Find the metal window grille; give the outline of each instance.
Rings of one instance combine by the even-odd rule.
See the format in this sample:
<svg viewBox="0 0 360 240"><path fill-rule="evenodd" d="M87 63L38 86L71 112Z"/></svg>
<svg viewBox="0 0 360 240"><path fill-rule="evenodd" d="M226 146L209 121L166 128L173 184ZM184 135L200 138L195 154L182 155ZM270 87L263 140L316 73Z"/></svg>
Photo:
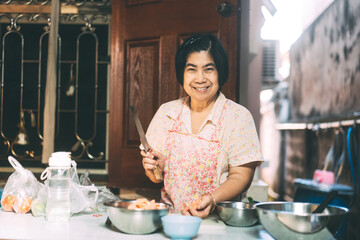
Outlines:
<svg viewBox="0 0 360 240"><path fill-rule="evenodd" d="M97 8L109 5L109 1L63 1L62 5L74 4L80 9L85 9L83 14L72 14L62 15L59 30L57 85L55 151L71 151L72 157L78 164L78 168L97 169L106 169L107 156L108 106L109 59L109 11L100 15ZM0 13L0 69L1 75L0 84L0 167L8 166L7 156L12 155L21 161L25 167L42 167L41 160L43 132L43 118L49 27L51 27L50 14ZM26 3L22 4L46 4L50 1L30 1Z"/></svg>

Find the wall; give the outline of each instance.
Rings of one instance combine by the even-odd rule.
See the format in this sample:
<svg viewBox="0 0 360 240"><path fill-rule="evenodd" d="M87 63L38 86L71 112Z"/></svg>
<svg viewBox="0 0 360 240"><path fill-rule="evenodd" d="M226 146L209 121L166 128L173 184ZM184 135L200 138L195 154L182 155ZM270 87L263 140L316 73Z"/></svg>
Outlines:
<svg viewBox="0 0 360 240"><path fill-rule="evenodd" d="M360 90L360 1L356 0L338 0L333 3L303 34L292 47L290 53L291 70L290 71L290 92L292 107L292 116L294 119L350 113L360 110L360 95L356 93Z"/></svg>
<svg viewBox="0 0 360 240"><path fill-rule="evenodd" d="M290 62L291 66L289 82L289 98L291 105L290 115L293 122L325 122L335 119L339 120L351 118L360 113L360 0L337 0L309 27L292 47L290 51ZM315 130L286 130L286 153L284 158L285 172L284 198L291 199L294 195L295 189L293 184L294 178L312 178L315 169L322 169L326 155L335 139L337 128ZM358 199L351 208L347 234L348 239L357 239L360 233L359 225L360 221L359 207L360 201ZM338 183L353 186L350 169L347 160ZM359 138L359 126L357 126L357 134ZM345 132L348 127L344 127ZM359 166L359 158L357 162Z"/></svg>

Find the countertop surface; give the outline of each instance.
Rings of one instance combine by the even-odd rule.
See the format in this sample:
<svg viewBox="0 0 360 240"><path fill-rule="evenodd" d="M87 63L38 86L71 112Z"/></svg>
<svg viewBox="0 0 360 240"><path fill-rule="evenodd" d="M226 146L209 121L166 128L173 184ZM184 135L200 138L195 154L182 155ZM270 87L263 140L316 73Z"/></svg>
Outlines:
<svg viewBox="0 0 360 240"><path fill-rule="evenodd" d="M161 229L154 233L145 235L133 235L122 233L114 227L105 225L107 214L106 212L101 212L78 214L71 217L69 222L63 223L55 223L47 222L44 217L34 217L31 213L25 214L17 214L13 212L5 212L0 208L0 239L84 239L89 240L94 239L98 240L115 239L170 239ZM214 224L209 218L201 224L198 235L194 239L214 239L218 240L225 239L273 239L264 229L260 223L250 227L233 227L227 226L222 223Z"/></svg>

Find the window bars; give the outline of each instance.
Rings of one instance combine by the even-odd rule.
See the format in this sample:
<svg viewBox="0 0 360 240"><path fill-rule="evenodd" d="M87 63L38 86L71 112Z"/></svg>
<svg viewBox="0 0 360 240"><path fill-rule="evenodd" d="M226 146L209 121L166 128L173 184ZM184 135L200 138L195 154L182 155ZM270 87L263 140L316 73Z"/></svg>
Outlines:
<svg viewBox="0 0 360 240"><path fill-rule="evenodd" d="M109 14L65 14L60 17L58 53L56 120L55 150L71 150L73 159L95 168L104 168L106 160L106 150L108 107L109 46ZM0 100L0 144L0 162L10 154L18 158L39 163L41 157L43 134L43 118L48 39L51 20L48 13L7 13L1 12L0 17L1 57L0 62L1 71ZM71 0L61 1L63 5L74 5L78 7L91 5L104 7L110 1L82 1ZM50 1L8 1L0 5L17 3L45 5Z"/></svg>

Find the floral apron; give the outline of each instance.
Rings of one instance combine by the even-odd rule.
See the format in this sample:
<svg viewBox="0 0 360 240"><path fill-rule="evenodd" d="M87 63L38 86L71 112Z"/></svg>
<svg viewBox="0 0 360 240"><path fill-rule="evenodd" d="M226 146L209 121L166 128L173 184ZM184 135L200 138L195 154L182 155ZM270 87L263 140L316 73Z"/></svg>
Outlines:
<svg viewBox="0 0 360 240"><path fill-rule="evenodd" d="M220 129L224 111L226 104L225 104L218 124L212 134L210 139L206 139L191 133L181 133L180 131L182 122L180 121L181 111L168 135L165 148L168 154L165 161L164 176L164 187L161 192L162 200L172 206L169 212L180 212L181 206L191 203L198 199L201 195L214 191L219 185L217 178L218 155L221 147L220 140Z"/></svg>

